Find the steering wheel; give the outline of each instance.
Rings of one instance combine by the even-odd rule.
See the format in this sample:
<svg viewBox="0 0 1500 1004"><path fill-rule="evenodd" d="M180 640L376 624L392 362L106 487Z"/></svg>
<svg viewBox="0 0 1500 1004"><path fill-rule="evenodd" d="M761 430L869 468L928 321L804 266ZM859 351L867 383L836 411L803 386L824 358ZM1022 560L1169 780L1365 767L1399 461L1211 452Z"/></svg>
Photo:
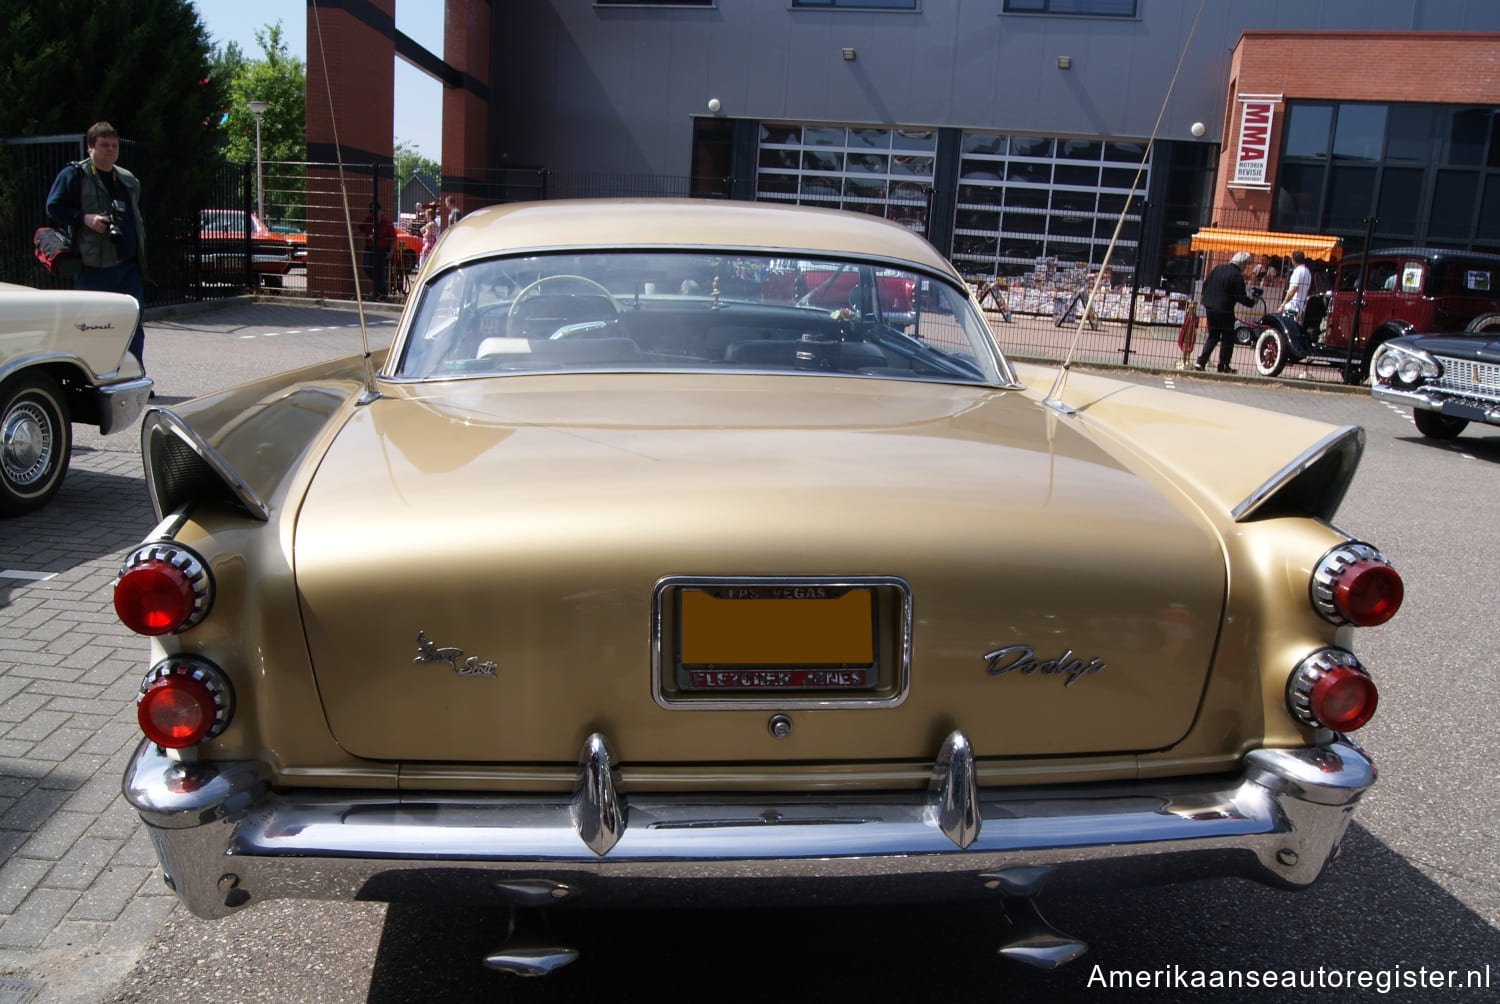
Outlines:
<svg viewBox="0 0 1500 1004"><path fill-rule="evenodd" d="M618 317L620 313L619 304L606 287L596 281L583 276L572 274L558 274L543 277L524 287L514 298L507 314L506 325L506 332L513 331L516 326L518 311L524 301L539 294L547 284L571 281L587 286L601 294L607 302L614 317Z"/></svg>

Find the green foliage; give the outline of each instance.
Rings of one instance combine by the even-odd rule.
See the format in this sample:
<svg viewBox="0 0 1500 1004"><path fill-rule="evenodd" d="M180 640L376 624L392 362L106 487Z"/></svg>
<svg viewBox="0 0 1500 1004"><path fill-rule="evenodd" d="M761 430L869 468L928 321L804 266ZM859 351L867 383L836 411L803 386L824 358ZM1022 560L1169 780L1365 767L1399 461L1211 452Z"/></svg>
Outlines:
<svg viewBox="0 0 1500 1004"><path fill-rule="evenodd" d="M210 73L210 42L193 4L186 0L46 0L0 0L0 23L7 35L0 65L0 139L82 135L96 121L110 121L125 142L119 163L141 177L148 235L177 232L211 190L219 165L218 111L224 103L223 81ZM84 150L58 145L32 148L22 145L0 147L0 219L7 227L40 224L45 193L57 171ZM6 242L0 273L13 280L38 281L38 270L22 261L30 250L13 237ZM27 149L47 149L47 161L28 157ZM169 248L148 242L148 251L159 256Z"/></svg>
<svg viewBox="0 0 1500 1004"><path fill-rule="evenodd" d="M253 163L256 153L255 117L247 105L252 100L264 101L269 106L261 118L261 156L266 161L304 161L306 157L305 126L305 67L301 59L290 54L284 39L281 22L256 31L256 41L262 50L260 59L247 59L233 41L214 53L214 60L227 83L224 155L230 159Z"/></svg>
<svg viewBox="0 0 1500 1004"><path fill-rule="evenodd" d="M224 107L223 150L225 157L251 165L256 163L256 118L248 102L263 101L267 106L260 119L260 150L266 222L306 226L305 170L302 165L306 158L305 125L305 68L302 60L289 53L280 21L256 32L255 37L261 51L260 58L248 59L233 41L213 53L213 65L226 83L227 99Z"/></svg>
<svg viewBox="0 0 1500 1004"><path fill-rule="evenodd" d="M176 156L190 158L212 153L220 142L212 119L223 102L222 82L209 75L209 38L190 0L135 0L104 4L91 0L0 0L0 22L6 28L6 58L0 61L0 137L20 137L83 133L94 121L109 120L124 138L170 151Z"/></svg>
<svg viewBox="0 0 1500 1004"><path fill-rule="evenodd" d="M435 162L422 156L415 146L406 141L398 139L395 144L393 157L395 186L397 191L403 191L409 184L413 176L419 173L424 174L437 183L441 183L441 167Z"/></svg>

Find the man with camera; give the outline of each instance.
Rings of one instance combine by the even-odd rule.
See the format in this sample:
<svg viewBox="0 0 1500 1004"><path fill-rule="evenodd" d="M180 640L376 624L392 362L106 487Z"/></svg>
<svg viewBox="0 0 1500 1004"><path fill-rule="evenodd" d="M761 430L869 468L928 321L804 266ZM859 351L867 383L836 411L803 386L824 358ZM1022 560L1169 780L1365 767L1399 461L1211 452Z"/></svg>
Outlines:
<svg viewBox="0 0 1500 1004"><path fill-rule="evenodd" d="M91 126L84 137L89 157L63 168L53 182L45 205L49 219L72 234L83 268L75 280L75 289L117 292L133 296L144 308L143 277L145 254L145 231L140 206L140 182L132 173L116 164L120 149L118 133L110 123L102 121ZM143 354L144 330L139 320L129 348L144 372Z"/></svg>

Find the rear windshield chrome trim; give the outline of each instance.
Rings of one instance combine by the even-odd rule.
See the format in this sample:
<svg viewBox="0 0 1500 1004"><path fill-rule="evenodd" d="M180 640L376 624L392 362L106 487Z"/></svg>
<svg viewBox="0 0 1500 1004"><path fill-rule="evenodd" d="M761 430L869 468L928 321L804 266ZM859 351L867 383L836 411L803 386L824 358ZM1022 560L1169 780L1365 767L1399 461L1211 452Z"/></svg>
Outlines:
<svg viewBox="0 0 1500 1004"><path fill-rule="evenodd" d="M652 698L660 708L675 711L734 710L739 711L829 710L892 708L903 704L909 694L913 617L911 588L905 580L891 576L756 576L738 577L677 575L661 578L653 589L651 619ZM687 586L744 587L773 587L884 588L893 590L900 596L899 637L894 656L896 678L894 692L887 697L863 698L816 697L799 698L785 692L763 699L716 700L710 699L675 699L666 693L663 675L670 672L663 642L663 603L670 590Z"/></svg>

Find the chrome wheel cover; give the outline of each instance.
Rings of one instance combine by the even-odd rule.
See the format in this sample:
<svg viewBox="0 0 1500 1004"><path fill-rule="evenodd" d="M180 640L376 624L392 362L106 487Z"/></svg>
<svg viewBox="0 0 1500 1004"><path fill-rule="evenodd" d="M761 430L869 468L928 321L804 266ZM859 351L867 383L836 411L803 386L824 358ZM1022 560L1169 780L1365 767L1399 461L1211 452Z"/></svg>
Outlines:
<svg viewBox="0 0 1500 1004"><path fill-rule="evenodd" d="M44 408L34 402L22 401L11 408L0 423L0 470L8 483L19 488L31 487L45 478L54 454L55 431Z"/></svg>

